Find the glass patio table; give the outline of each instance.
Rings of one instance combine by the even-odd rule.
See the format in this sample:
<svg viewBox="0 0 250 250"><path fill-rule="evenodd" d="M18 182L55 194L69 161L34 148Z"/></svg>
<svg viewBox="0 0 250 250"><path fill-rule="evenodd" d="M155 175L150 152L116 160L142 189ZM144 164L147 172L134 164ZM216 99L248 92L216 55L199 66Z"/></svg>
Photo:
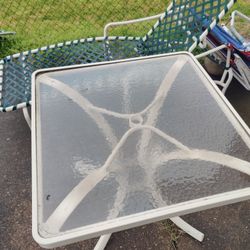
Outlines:
<svg viewBox="0 0 250 250"><path fill-rule="evenodd" d="M32 217L33 238L43 247L54 247L94 237L101 236L95 249L103 249L112 233L118 231L169 218L180 227L195 238L201 241L204 235L177 216L240 201L250 199L250 134L249 129L197 61L191 54L184 52L117 61L40 70L33 74L32 97Z"/></svg>

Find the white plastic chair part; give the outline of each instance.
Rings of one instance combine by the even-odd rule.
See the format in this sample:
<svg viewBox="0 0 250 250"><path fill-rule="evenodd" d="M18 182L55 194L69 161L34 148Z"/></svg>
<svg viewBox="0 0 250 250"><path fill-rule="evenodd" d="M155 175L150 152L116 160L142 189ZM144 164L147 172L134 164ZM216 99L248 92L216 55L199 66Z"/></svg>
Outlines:
<svg viewBox="0 0 250 250"><path fill-rule="evenodd" d="M122 21L112 22L109 23L105 25L104 30L104 37L107 37L108 35L108 29L113 26L119 26L131 24L147 21L148 21L156 19L162 19L164 17L165 13L171 11L171 9L173 5L173 3L172 3L168 6L167 10L162 13L155 15L147 17L135 19ZM154 25L153 27L156 28L158 26L159 22L158 20ZM152 29L150 29L150 31L146 34L149 35L150 35L152 31ZM146 36L142 39L144 40Z"/></svg>
<svg viewBox="0 0 250 250"><path fill-rule="evenodd" d="M94 250L104 250L111 236L111 234L105 234L107 235L102 235L99 239L95 247L94 246Z"/></svg>
<svg viewBox="0 0 250 250"><path fill-rule="evenodd" d="M233 71L231 67L230 66L231 53L231 49L228 47L227 51L226 64L226 68L223 73L221 80L217 81L215 81L216 83L217 84L222 87L222 92L224 95L231 82L233 78Z"/></svg>
<svg viewBox="0 0 250 250"><path fill-rule="evenodd" d="M105 25L104 30L104 37L107 37L108 35L108 29L113 26L119 26L131 24L147 21L157 19L164 15L166 13L164 12L156 15L143 18L135 19L124 21L111 22Z"/></svg>
<svg viewBox="0 0 250 250"><path fill-rule="evenodd" d="M195 56L197 60L198 59L204 57L213 53L222 49L228 48L227 47L227 46L223 44L224 45L217 46L219 47L214 48L202 53Z"/></svg>
<svg viewBox="0 0 250 250"><path fill-rule="evenodd" d="M201 49L205 49L207 47L207 43L206 39L204 39L201 41L200 42L198 45Z"/></svg>
<svg viewBox="0 0 250 250"><path fill-rule="evenodd" d="M248 67L245 63L240 57L240 56L234 53L234 62L237 68L237 70L236 71L233 67L231 73L231 69L229 73L227 70L224 74L224 78L223 76L220 81L215 81L216 83L217 84L223 87L227 86L224 90L223 92L225 92L230 82L231 81L227 80L227 84L221 80L225 79L224 80L226 79L226 73L230 74L230 78L233 77L242 84L242 85L246 90L250 90L250 72ZM211 44L208 40L207 43L208 47L213 49L211 49L205 52L195 56L198 59L206 56L210 54L213 54L216 59L216 61L220 64L225 61L224 56L220 55L220 52L216 53L218 51L227 47L226 45L223 45L213 48L213 44ZM226 64L229 65L229 64L230 63ZM231 75L232 72L232 77Z"/></svg>
<svg viewBox="0 0 250 250"><path fill-rule="evenodd" d="M227 46L223 44L215 48L209 50L196 56L194 56L198 59L216 52L223 49L227 48L226 66L226 68L224 71L220 80L215 80L215 83L220 86L222 87L222 92L224 95L229 86L234 76L233 71L230 65L231 53L231 49Z"/></svg>
<svg viewBox="0 0 250 250"><path fill-rule="evenodd" d="M229 86L233 78L233 73L232 68L228 68L230 69L225 69L222 76L221 80L218 81L217 79L215 82L216 84L222 87L222 92L225 96L225 93Z"/></svg>
<svg viewBox="0 0 250 250"><path fill-rule="evenodd" d="M17 32L10 31L0 30L0 38L2 36L11 35L15 35L16 33Z"/></svg>
<svg viewBox="0 0 250 250"><path fill-rule="evenodd" d="M31 118L29 114L28 109L29 108L25 107L23 109L23 114L26 121L30 129L31 129Z"/></svg>
<svg viewBox="0 0 250 250"><path fill-rule="evenodd" d="M244 38L238 33L235 27L235 16L237 15L243 19L244 19L249 22L250 22L250 18L247 16L236 10L232 12L231 16L230 29L233 34L239 41L243 43L243 45L248 46L250 46L250 42L246 42Z"/></svg>
<svg viewBox="0 0 250 250"><path fill-rule="evenodd" d="M234 60L235 63L240 73L240 76L237 77L242 77L238 79L236 76L236 74L234 74L238 81L248 90L250 90L250 71L248 67L244 62L240 56L236 54L234 54L235 59Z"/></svg>

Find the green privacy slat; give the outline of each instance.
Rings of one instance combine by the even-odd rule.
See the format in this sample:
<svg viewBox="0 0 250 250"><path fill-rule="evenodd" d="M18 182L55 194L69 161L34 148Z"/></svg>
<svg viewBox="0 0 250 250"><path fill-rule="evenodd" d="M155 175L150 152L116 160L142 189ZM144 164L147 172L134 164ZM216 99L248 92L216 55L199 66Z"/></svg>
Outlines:
<svg viewBox="0 0 250 250"><path fill-rule="evenodd" d="M235 1L233 0L206 0L202 1L198 0L174 0L172 4L171 10L166 12L158 21L145 37L138 38L128 37L94 38L73 41L49 46L7 57L0 62L0 103L0 111L9 111L26 106L30 103L31 95L31 75L35 70L45 68L105 61L157 54L169 52L183 51L187 51L194 48L211 27L216 24ZM202 19L206 19L206 29L204 30L202 23Z"/></svg>

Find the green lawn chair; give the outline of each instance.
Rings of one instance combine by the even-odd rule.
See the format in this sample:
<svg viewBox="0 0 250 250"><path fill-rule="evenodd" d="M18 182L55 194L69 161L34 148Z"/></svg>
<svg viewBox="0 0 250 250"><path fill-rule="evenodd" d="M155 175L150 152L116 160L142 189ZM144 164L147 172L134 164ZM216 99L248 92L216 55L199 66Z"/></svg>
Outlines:
<svg viewBox="0 0 250 250"><path fill-rule="evenodd" d="M152 29L143 37L112 37L90 38L66 42L54 45L47 46L6 57L0 61L0 111L4 112L26 107L31 104L31 75L37 69L69 65L106 61L157 54L169 52L184 51L188 51L192 52L195 48L206 36L211 28L215 26L233 4L236 0L174 0L163 15L159 19ZM193 13L201 17L208 18L210 24L206 30L202 29L202 23L195 20Z"/></svg>

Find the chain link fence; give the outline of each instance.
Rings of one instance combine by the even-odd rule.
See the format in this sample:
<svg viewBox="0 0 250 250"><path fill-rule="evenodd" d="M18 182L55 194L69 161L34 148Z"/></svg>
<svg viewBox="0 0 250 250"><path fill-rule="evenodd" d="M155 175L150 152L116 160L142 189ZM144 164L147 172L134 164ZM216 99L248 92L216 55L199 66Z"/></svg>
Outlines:
<svg viewBox="0 0 250 250"><path fill-rule="evenodd" d="M168 7L169 0L98 0L8 0L0 0L0 30L9 31L14 31L16 35L0 35L0 57L50 44L87 37L99 36L103 36L103 29L106 24L113 21L118 21L134 19L158 14L164 11ZM115 35L138 36L145 35L157 20L150 21L137 24L131 24L126 26L113 28L110 30L109 35Z"/></svg>

